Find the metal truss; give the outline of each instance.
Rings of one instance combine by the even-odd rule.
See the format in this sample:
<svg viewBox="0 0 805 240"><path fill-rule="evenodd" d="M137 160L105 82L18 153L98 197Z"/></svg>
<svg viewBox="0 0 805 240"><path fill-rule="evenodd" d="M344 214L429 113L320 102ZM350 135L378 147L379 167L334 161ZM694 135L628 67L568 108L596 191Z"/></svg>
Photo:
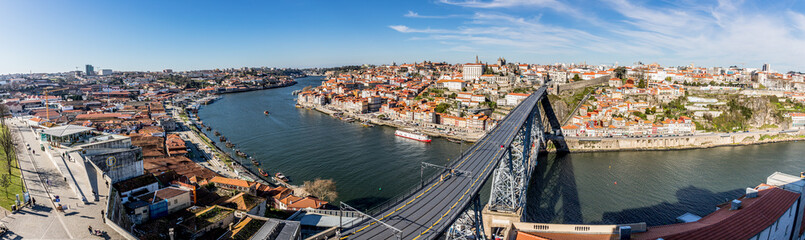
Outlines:
<svg viewBox="0 0 805 240"><path fill-rule="evenodd" d="M448 229L445 233L445 239L450 240L454 239L461 240L476 240L485 239L485 236L483 232L483 222L481 214L482 209L479 198L477 195L473 200L472 205L465 210Z"/></svg>
<svg viewBox="0 0 805 240"><path fill-rule="evenodd" d="M545 138L543 133L542 118L543 114L539 111L539 107L535 106L522 126L521 126L509 147L505 149L505 152L498 166L493 173L493 179L492 188L488 204L490 209L495 211L516 212L526 205L526 191L528 187L528 183L539 150L544 147Z"/></svg>

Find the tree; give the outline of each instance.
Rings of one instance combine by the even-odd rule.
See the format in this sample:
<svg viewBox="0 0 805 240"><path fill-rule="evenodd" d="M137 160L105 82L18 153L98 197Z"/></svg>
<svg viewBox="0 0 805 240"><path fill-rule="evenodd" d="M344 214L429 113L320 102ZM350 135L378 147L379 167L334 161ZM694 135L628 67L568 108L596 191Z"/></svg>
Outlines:
<svg viewBox="0 0 805 240"><path fill-rule="evenodd" d="M8 174L12 174L11 173L12 166L15 160L14 155L14 148L12 136L8 127L4 125L0 130L0 149L2 149L5 162L7 166Z"/></svg>
<svg viewBox="0 0 805 240"><path fill-rule="evenodd" d="M8 117L10 117L10 112L7 105L3 104L0 104L0 125L6 126L5 125L5 119Z"/></svg>
<svg viewBox="0 0 805 240"><path fill-rule="evenodd" d="M626 68L621 66L622 67L619 67L614 70L615 74L615 77L620 79L624 79L626 77L626 73L627 69Z"/></svg>
<svg viewBox="0 0 805 240"><path fill-rule="evenodd" d="M323 179L317 178L313 181L305 181L303 185L304 188L309 194L328 201L332 201L336 199L338 195L336 189L335 181L331 179Z"/></svg>
<svg viewBox="0 0 805 240"><path fill-rule="evenodd" d="M439 113L443 113L448 109L450 108L450 105L446 103L441 103L435 107L434 110L435 112Z"/></svg>
<svg viewBox="0 0 805 240"><path fill-rule="evenodd" d="M647 86L646 80L642 78L640 80L639 78L638 84L638 88L646 88Z"/></svg>
<svg viewBox="0 0 805 240"><path fill-rule="evenodd" d="M575 74L573 78L571 78L575 81L580 81L581 79L578 74Z"/></svg>
<svg viewBox="0 0 805 240"><path fill-rule="evenodd" d="M2 186L4 188L6 196L7 199L8 197L8 187L11 186L12 182L11 181L10 174L2 174L4 175L0 176L0 186Z"/></svg>

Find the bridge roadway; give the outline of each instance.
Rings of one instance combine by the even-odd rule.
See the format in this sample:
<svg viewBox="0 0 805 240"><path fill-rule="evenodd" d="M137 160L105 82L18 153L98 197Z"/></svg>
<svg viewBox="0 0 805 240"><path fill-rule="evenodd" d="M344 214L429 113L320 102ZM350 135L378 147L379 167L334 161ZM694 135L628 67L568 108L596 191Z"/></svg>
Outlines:
<svg viewBox="0 0 805 240"><path fill-rule="evenodd" d="M434 239L443 233L459 216L470 203L482 186L489 178L505 151L500 145L509 146L513 139L533 108L537 106L545 93L546 88L542 87L528 97L509 114L489 133L465 152L464 156L451 164L453 168L471 172L472 176L460 175L451 177L443 181L438 178L426 184L414 194L374 217L402 231L402 239ZM356 224L354 228L343 230L341 239L397 239L395 232L382 224L370 219L360 224Z"/></svg>

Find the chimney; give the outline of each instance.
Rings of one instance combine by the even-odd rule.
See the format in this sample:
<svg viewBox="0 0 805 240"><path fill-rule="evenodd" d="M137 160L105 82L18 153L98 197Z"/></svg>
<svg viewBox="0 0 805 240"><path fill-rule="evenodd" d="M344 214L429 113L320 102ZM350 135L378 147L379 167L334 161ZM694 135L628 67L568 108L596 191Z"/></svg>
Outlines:
<svg viewBox="0 0 805 240"><path fill-rule="evenodd" d="M746 193L745 198L756 198L758 195L758 190L757 190L753 188L746 188Z"/></svg>
<svg viewBox="0 0 805 240"><path fill-rule="evenodd" d="M730 211L731 210L736 210L740 209L741 205L742 202L740 200L734 199L731 203Z"/></svg>
<svg viewBox="0 0 805 240"><path fill-rule="evenodd" d="M627 240L631 239L631 233L632 229L631 226L620 226L618 227L619 237L620 235L619 239L622 240Z"/></svg>

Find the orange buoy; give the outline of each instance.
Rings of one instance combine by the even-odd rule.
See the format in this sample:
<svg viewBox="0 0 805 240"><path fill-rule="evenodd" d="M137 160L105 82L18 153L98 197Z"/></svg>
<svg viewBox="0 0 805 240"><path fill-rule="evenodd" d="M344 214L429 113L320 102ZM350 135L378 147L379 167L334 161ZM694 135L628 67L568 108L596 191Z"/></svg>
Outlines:
<svg viewBox="0 0 805 240"><path fill-rule="evenodd" d="M616 182L615 180L614 185L617 185L617 181Z"/></svg>

